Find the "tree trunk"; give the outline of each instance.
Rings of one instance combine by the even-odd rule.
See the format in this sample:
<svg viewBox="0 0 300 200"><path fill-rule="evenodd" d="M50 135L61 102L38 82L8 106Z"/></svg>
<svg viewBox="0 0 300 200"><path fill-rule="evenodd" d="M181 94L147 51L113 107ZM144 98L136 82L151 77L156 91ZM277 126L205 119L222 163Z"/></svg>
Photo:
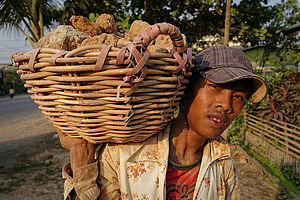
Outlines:
<svg viewBox="0 0 300 200"><path fill-rule="evenodd" d="M36 42L40 39L40 35L39 20L39 13L36 11L39 9L38 0L32 0L31 9L32 20L29 19L29 20L31 24L32 31L36 39L35 43Z"/></svg>
<svg viewBox="0 0 300 200"><path fill-rule="evenodd" d="M231 0L227 0L226 3L226 9L225 20L224 41L224 45L228 46L229 45L229 41L230 25L230 14L231 4Z"/></svg>

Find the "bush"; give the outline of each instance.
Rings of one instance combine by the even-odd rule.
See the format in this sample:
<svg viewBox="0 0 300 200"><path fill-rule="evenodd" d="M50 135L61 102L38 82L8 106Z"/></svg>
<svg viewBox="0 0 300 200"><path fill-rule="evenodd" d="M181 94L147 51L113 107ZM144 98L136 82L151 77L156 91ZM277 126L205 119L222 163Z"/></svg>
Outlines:
<svg viewBox="0 0 300 200"><path fill-rule="evenodd" d="M227 139L229 143L236 145L240 145L243 144L243 139L244 135L243 130L243 115L241 114L238 116L237 116L231 124L229 128L229 131Z"/></svg>
<svg viewBox="0 0 300 200"><path fill-rule="evenodd" d="M16 68L10 67L4 67L3 69L2 67L3 75L3 82L0 88L1 92L2 95L2 93L7 94L9 94L9 89L14 88L16 94L17 93L22 93L26 92L26 89L24 87L25 81L20 79L19 75L16 72Z"/></svg>

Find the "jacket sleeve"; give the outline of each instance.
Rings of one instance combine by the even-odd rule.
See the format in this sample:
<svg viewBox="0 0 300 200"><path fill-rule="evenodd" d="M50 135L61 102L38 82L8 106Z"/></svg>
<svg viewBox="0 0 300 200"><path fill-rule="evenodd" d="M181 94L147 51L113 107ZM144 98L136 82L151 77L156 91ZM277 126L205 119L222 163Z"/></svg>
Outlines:
<svg viewBox="0 0 300 200"><path fill-rule="evenodd" d="M70 163L66 164L63 168L62 175L65 180L66 178L64 185L64 200L68 199L68 197L72 190L75 189L75 191L80 200L96 200L98 197L100 193L100 189L96 182L98 177L98 162L96 162L91 164L74 169L73 170L73 178L71 175L71 168Z"/></svg>
<svg viewBox="0 0 300 200"><path fill-rule="evenodd" d="M238 178L233 160L231 157L226 163L224 167L224 173L226 185L226 200L240 200L240 190Z"/></svg>
<svg viewBox="0 0 300 200"><path fill-rule="evenodd" d="M100 168L98 180L98 184L100 185L101 195L99 199L103 200L120 199L121 199L120 187L119 180L119 156L117 148L113 148L110 146L106 146L103 151L99 158L99 168Z"/></svg>

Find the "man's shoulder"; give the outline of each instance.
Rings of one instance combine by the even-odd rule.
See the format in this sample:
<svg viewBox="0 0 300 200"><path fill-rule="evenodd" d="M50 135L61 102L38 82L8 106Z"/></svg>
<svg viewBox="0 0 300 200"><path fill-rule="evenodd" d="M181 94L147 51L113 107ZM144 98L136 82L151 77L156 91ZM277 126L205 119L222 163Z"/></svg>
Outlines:
<svg viewBox="0 0 300 200"><path fill-rule="evenodd" d="M119 154L124 152L124 153L128 154L132 154L142 148L146 148L151 144L155 143L157 140L158 135L154 135L142 141L138 142L134 142L118 143L107 143L102 147L102 151L105 151L110 153L111 154Z"/></svg>
<svg viewBox="0 0 300 200"><path fill-rule="evenodd" d="M152 135L145 139L141 141L137 142L116 143L106 143L105 148L112 149L126 150L128 149L135 148L139 148L143 146L155 145L159 143L161 141L165 140L169 138L169 126L167 126L164 130L159 133Z"/></svg>
<svg viewBox="0 0 300 200"><path fill-rule="evenodd" d="M152 160L164 160L168 158L165 158L169 149L168 143L168 132L164 131L160 133L153 135L147 139L143 141L139 142L130 142L122 144L111 143L107 143L102 149L100 155L109 156L116 160L119 160L137 162L143 160L151 159Z"/></svg>

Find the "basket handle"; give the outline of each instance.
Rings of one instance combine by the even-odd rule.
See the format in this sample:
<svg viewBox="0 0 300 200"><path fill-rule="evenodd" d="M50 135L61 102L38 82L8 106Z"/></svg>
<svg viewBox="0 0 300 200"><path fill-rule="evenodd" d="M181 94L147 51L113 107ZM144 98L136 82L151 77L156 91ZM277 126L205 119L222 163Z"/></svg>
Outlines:
<svg viewBox="0 0 300 200"><path fill-rule="evenodd" d="M34 49L31 56L29 60L28 67L29 65L29 69L31 72L35 72L34 67L34 63L39 52L40 52L41 48L38 48Z"/></svg>
<svg viewBox="0 0 300 200"><path fill-rule="evenodd" d="M143 32L138 36L134 38L133 43L136 46L141 46L148 47L150 43L154 40L161 34L165 34L169 35L172 41L175 51L179 53L179 54L183 53L186 49L184 45L184 41L180 31L177 27L169 23L164 22L162 23L157 23L148 28L147 30Z"/></svg>
<svg viewBox="0 0 300 200"><path fill-rule="evenodd" d="M147 62L150 56L150 53L147 48L151 42L157 38L161 34L165 34L169 35L172 40L173 45L172 54L179 64L178 68L172 73L177 73L183 69L185 73L185 67L188 62L188 68L190 70L192 57L191 50L192 49L188 49L186 54L185 52L186 48L184 45L184 41L180 31L178 28L171 24L165 22L163 23L158 23L153 25L143 32L138 36L134 38L133 42L126 47L129 49L131 55L135 58L137 64L131 71L126 74L128 76L132 76L140 72L143 67ZM116 64L123 64L119 61L124 59L121 55L117 60ZM142 55L139 50L141 47L144 51L144 55Z"/></svg>
<svg viewBox="0 0 300 200"><path fill-rule="evenodd" d="M150 53L147 48L151 42L157 38L159 34L165 34L169 35L172 40L173 45L172 54L179 64L178 68L172 73L177 73L182 70L183 70L185 74L185 67L188 62L188 66L189 64L188 70L191 66L192 55L191 50L192 49L188 49L186 54L185 51L186 49L184 45L184 41L180 31L178 28L171 24L165 22L163 23L158 23L153 25L143 32L138 36L134 38L133 42L126 47L129 49L131 55L135 58L137 64L131 71L126 74L126 77L124 77L124 81L118 86L117 91L117 102L119 99L120 93L120 89L123 84L129 83L134 85L127 91L123 93L126 97L127 96L131 95L134 91L138 89L139 86L144 79L147 73L147 67L145 66L147 62L150 57ZM117 58L116 64L126 64L121 61L124 61L124 55L125 49L121 49ZM139 78L135 75L144 69ZM139 51L141 47L144 51L143 56ZM130 55L128 59L130 59Z"/></svg>

